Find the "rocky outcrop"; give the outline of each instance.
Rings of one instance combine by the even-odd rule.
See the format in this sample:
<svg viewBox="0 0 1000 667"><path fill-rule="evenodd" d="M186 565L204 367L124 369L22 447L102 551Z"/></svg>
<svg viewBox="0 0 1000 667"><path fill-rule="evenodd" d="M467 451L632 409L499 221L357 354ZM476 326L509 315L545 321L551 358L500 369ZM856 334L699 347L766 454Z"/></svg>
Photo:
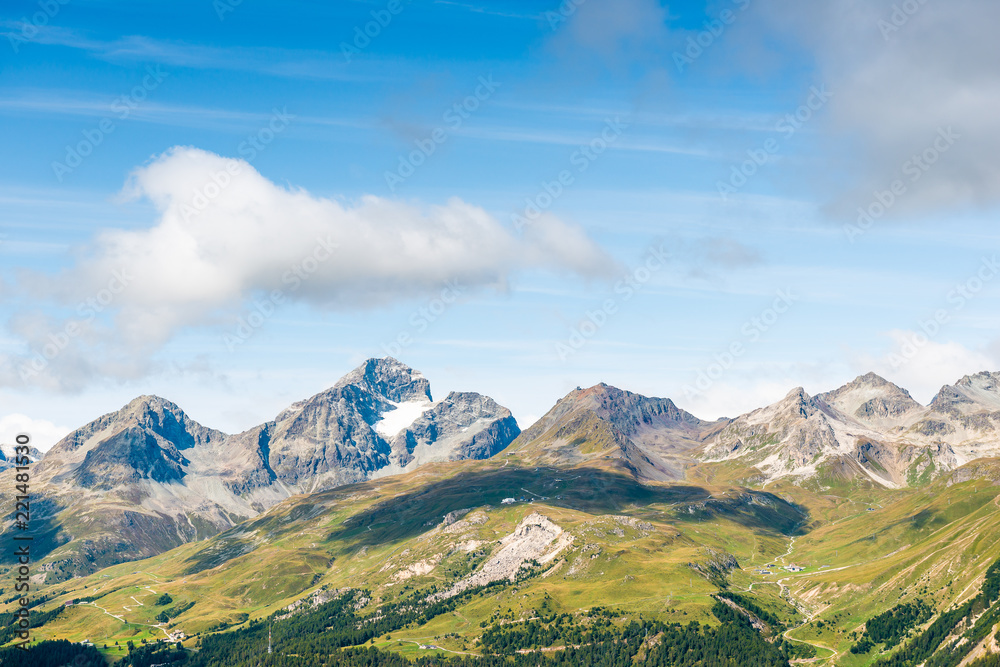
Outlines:
<svg viewBox="0 0 1000 667"><path fill-rule="evenodd" d="M468 589L486 585L493 582L503 580L515 581L518 574L527 563L532 562L542 565L550 562L573 542L573 537L543 515L536 512L524 518L512 533L500 540L498 550L476 571L447 590L430 596L428 600L432 602L453 597Z"/></svg>
<svg viewBox="0 0 1000 667"><path fill-rule="evenodd" d="M704 547L705 558L688 564L689 566L710 581L718 585L728 581L729 574L734 570L742 569L736 557L727 552L714 549L710 547Z"/></svg>

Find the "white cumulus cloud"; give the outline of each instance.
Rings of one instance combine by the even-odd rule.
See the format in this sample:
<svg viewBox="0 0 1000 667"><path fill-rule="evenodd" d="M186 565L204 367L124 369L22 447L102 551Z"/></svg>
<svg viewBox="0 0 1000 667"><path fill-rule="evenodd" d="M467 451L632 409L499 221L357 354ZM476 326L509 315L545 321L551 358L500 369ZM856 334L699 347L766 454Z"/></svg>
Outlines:
<svg viewBox="0 0 1000 667"><path fill-rule="evenodd" d="M61 439L71 432L70 428L54 424L50 421L33 419L26 415L15 413L0 417L0 445L13 445L18 434L26 433L31 437L31 445L45 452Z"/></svg>
<svg viewBox="0 0 1000 667"><path fill-rule="evenodd" d="M31 381L54 388L77 389L95 374L122 380L145 374L149 356L185 327L210 326L225 321L251 300L280 290L282 298L324 309L368 308L438 293L446 283L456 282L471 290L505 287L510 274L523 270L545 270L589 278L612 276L616 263L581 230L550 215L539 217L518 236L481 208L455 198L434 206L368 196L354 202L314 195L304 189L279 185L264 177L246 162L190 147L175 147L133 172L123 194L152 202L159 217L146 228L104 230L78 252L75 265L58 275L31 275L22 286L43 300L52 299L73 309L72 319L60 320L39 312L21 313L7 325L33 351L24 357L0 359L0 380L9 385L24 381L22 366L48 344L51 351L71 323L76 325L58 355L45 364L46 378L31 376Z"/></svg>

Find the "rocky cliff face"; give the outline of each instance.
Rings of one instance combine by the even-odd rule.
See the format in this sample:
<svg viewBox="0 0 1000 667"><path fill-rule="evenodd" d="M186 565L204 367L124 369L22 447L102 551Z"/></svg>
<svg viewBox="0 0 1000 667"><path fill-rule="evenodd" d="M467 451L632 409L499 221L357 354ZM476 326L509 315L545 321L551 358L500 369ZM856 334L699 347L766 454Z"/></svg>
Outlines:
<svg viewBox="0 0 1000 667"><path fill-rule="evenodd" d="M427 462L489 457L506 447L521 432L510 412L488 397L469 392L450 394L440 402L433 402L429 384L422 374L392 359L373 359L346 376L331 389L289 408L275 419L269 444L270 464L281 482L298 486L318 480L325 487L357 481L379 475L399 473Z"/></svg>
<svg viewBox="0 0 1000 667"><path fill-rule="evenodd" d="M308 493L413 468L425 462L488 457L506 447L520 432L510 412L491 399L474 393L454 393L434 404L428 381L418 372L393 359L371 359L338 381L333 387L282 411L274 420L233 436L199 425L174 404L156 396L139 397L120 410L101 417L63 438L35 468L34 477L53 501L49 518L66 565L68 571L150 556L190 540L212 535L260 512L295 493Z"/></svg>
<svg viewBox="0 0 1000 667"><path fill-rule="evenodd" d="M452 392L442 401L430 407L406 427L392 436L391 457L396 465L401 468L436 460L486 459L503 450L520 434L520 430L510 411L496 403L493 399L476 393Z"/></svg>
<svg viewBox="0 0 1000 667"><path fill-rule="evenodd" d="M204 427L191 419L175 404L156 396L141 396L116 412L107 414L72 433L55 445L35 468L35 479L61 485L75 485L86 489L109 490L149 481L164 484L181 483L188 474L224 473L228 460L220 455L227 437L224 433Z"/></svg>

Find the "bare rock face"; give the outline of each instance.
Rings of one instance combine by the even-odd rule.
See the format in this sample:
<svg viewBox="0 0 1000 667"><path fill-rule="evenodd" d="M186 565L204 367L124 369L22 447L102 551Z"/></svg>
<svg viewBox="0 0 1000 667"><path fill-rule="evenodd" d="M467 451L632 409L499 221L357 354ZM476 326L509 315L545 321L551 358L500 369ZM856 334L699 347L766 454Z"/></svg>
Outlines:
<svg viewBox="0 0 1000 667"><path fill-rule="evenodd" d="M424 376L392 358L369 361L346 376L331 389L289 408L276 419L269 445L271 466L282 483L301 485L306 481L327 486L353 482L379 475L399 473L426 462L489 457L506 447L520 432L511 412L486 396L469 392L453 392L440 402L433 402L429 384Z"/></svg>
<svg viewBox="0 0 1000 667"><path fill-rule="evenodd" d="M810 396L800 387L791 391L782 401L739 417L723 428L705 449L705 459L710 460L745 458L753 462L766 474L774 478L793 473L805 474L811 470L825 452L844 449L834 429L834 423L841 417L840 413L819 399Z"/></svg>
<svg viewBox="0 0 1000 667"><path fill-rule="evenodd" d="M739 562L735 556L725 551L720 551L707 546L703 548L705 556L700 560L689 564L689 566L710 581L717 584L727 581L730 573L734 570L741 569Z"/></svg>
<svg viewBox="0 0 1000 667"><path fill-rule="evenodd" d="M213 449L225 440L226 434L202 426L192 420L175 404L156 396L143 396L134 400L120 410L102 417L68 435L49 451L35 470L36 477L61 482L71 475L73 480L82 487L107 489L144 480L166 483L182 480L190 463L183 453L197 448L201 451Z"/></svg>
<svg viewBox="0 0 1000 667"><path fill-rule="evenodd" d="M507 535L500 541L498 550L475 572L457 583L450 589L434 595L427 599L434 601L451 598L468 589L505 579L513 582L524 565L530 561L540 564L548 563L573 542L573 537L543 515L534 512L522 520L511 534Z"/></svg>
<svg viewBox="0 0 1000 667"><path fill-rule="evenodd" d="M916 411L920 411L924 408L905 390L873 373L868 373L857 378L853 381L836 390L818 395L819 399L863 423L875 426L893 425L901 418Z"/></svg>
<svg viewBox="0 0 1000 667"><path fill-rule="evenodd" d="M503 450L521 433L510 411L496 403L493 399L476 393L452 392L446 398L423 413L410 425L397 434L392 441L392 457L397 464L404 467L416 462L426 461L429 455L437 456L439 460L486 459Z"/></svg>
<svg viewBox="0 0 1000 667"><path fill-rule="evenodd" d="M374 471L388 465L389 445L372 428L383 412L393 409L393 398L408 398L416 394L429 397L429 386L425 380L413 377L411 370L393 360L371 360L340 380L333 388L295 404L281 413L270 426L269 463L280 481L287 484L299 485L318 476L324 478L324 486L348 483L367 478Z"/></svg>
<svg viewBox="0 0 1000 667"><path fill-rule="evenodd" d="M1000 373L983 372L970 376L965 376L952 386L944 386L928 406L932 411L958 418L980 415L992 416L1000 411Z"/></svg>

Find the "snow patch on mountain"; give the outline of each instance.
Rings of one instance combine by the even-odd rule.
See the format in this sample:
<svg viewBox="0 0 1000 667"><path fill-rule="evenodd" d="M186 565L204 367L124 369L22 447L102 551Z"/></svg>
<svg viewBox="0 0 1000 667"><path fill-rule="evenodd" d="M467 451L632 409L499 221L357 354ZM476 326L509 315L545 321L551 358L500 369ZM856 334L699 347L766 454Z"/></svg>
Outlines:
<svg viewBox="0 0 1000 667"><path fill-rule="evenodd" d="M382 418L373 425L377 433L387 439L391 439L406 428L411 425L420 417L435 406L433 402L419 399L401 402L388 401L395 409L387 411L382 414Z"/></svg>

